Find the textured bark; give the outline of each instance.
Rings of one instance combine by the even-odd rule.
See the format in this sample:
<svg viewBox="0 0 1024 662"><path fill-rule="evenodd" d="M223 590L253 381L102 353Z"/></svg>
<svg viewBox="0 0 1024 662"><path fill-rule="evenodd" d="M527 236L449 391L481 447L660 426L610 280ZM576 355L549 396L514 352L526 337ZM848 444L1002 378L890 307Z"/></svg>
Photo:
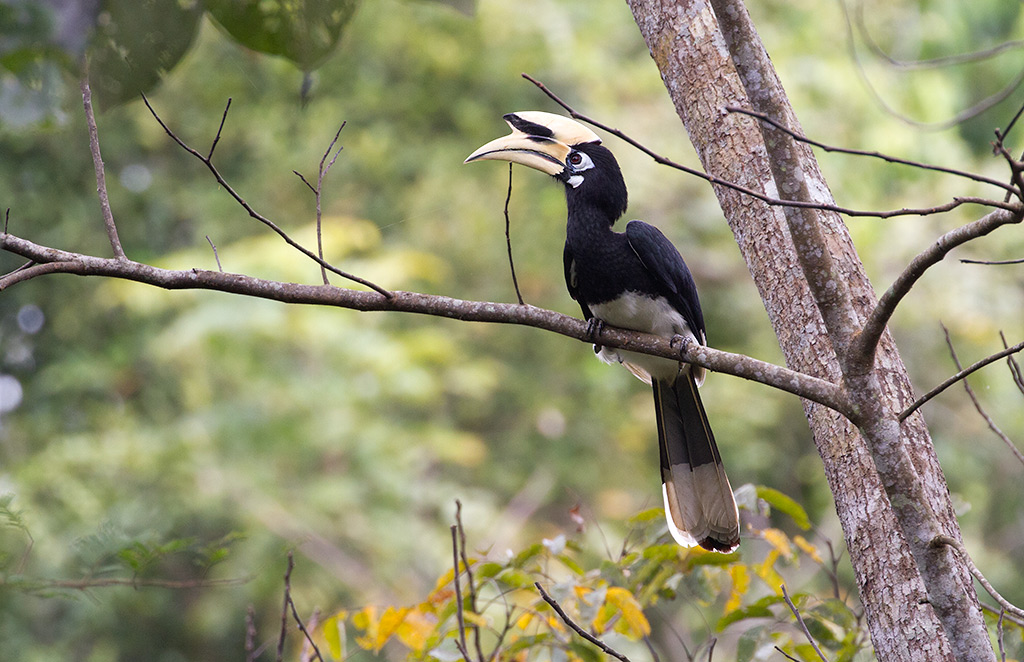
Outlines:
<svg viewBox="0 0 1024 662"><path fill-rule="evenodd" d="M790 367L844 385L860 394L860 422L874 445L875 458L854 424L836 412L808 402L805 409L836 503L877 654L880 660L980 660L995 659L967 570L949 549L933 550L927 544L938 533L960 538L946 485L922 417L915 415L898 427L895 416L913 400L909 379L890 335L883 334L874 363L857 363L848 350L877 301L841 218L835 215L795 210L790 215L723 187L715 187L719 200L761 295ZM800 180L800 189L818 202L831 202L831 196L808 147L788 144L790 164L769 153L760 126L747 117L724 113L724 106L770 107L775 118L798 132L799 126L773 70L745 70L746 79L739 77L728 46L733 45L741 68L768 61L754 31L739 35L749 18L738 0L629 0L632 11L707 173L779 198L799 195L787 182ZM738 33L723 37L714 9L724 14L722 23ZM885 490L894 495L902 516L898 521ZM898 475L911 478L912 486L894 484ZM791 162L799 163L800 176L792 177ZM884 486L875 466L889 473ZM902 531L911 531L910 546ZM925 570L929 591L918 567ZM919 522L908 528L905 519Z"/></svg>

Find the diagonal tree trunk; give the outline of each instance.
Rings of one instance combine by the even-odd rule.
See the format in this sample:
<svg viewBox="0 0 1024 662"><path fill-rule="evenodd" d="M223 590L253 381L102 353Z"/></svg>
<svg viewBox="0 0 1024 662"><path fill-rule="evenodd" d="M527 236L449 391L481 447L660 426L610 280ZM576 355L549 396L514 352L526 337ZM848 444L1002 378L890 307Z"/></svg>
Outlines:
<svg viewBox="0 0 1024 662"><path fill-rule="evenodd" d="M884 332L874 357L859 357L856 351L858 334L877 301L842 219L832 213L771 207L722 186L714 189L757 286L790 367L845 386L862 410L857 425L826 407L805 401L805 411L833 493L879 660L994 660L994 654L967 569L949 547L931 544L939 534L961 539L946 484L922 417L916 413L899 426L895 416L913 400L913 390L892 338ZM724 112L725 106L753 107L799 132L798 123L741 0L628 0L636 21L707 173L777 197L831 202L831 196L809 148L766 130L750 118Z"/></svg>

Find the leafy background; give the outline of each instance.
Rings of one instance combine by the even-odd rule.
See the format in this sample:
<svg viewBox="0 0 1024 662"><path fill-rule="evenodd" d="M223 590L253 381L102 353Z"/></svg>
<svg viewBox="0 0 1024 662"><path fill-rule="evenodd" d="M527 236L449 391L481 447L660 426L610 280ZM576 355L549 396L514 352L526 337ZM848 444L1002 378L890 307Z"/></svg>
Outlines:
<svg viewBox="0 0 1024 662"><path fill-rule="evenodd" d="M515 605L505 656L585 660L595 649L576 645L531 589L536 578L557 586L568 609L638 657L646 623L654 646L675 659L718 637L717 659L782 658L769 644L812 659L778 593L781 578L837 657L867 656L849 566L829 561L828 543L841 555L842 537L798 400L730 377L711 376L703 396L751 528L739 554L717 564L664 544L653 420L648 391L627 374L596 362L586 346L530 329L282 305L205 292L167 292L126 283L60 276L28 282L0 296L0 638L10 660L241 659L250 604L259 642L276 646L286 553L295 550L292 596L304 615L321 610L316 636L328 657L447 659L453 654L450 527L459 498L471 565L480 569L482 622L498 633ZM475 147L506 131L500 115L522 109L558 110L518 74L529 71L575 105L677 160L697 164L627 7L619 1L522 0L251 3L111 0L67 4L9 0L0 5L0 207L10 207L10 230L43 244L107 255L75 74L82 50L89 49L111 200L128 256L170 268L217 268L208 237L226 270L291 281L318 283L319 271L246 216L196 161L172 144L138 99L140 89L180 137L203 150L215 135L227 97L233 100L215 162L244 198L308 245L313 243L314 200L292 169L310 176L339 125L344 150L325 182L324 221L327 256L341 267L392 288L502 301L514 301L502 237L506 168L460 163ZM1019 74L1019 50L964 66L897 68L871 51L874 46L904 61L962 52L1022 38L1020 3L929 0L844 5L772 0L750 7L807 133L825 141L1004 176L987 143L1021 103L1020 90L980 117L946 130L911 125L881 107L922 123L941 122L1011 83ZM659 225L680 247L700 285L711 342L719 348L779 362L779 350L743 263L707 185L666 170L610 137L631 189L631 214ZM1024 603L1021 468L955 388L925 408L974 559L1007 598ZM999 330L1016 343L1024 326L1021 267L974 267L949 259L929 273L891 325L921 393L954 372L939 322L946 323L965 363L1000 349ZM511 202L512 238L522 292L529 303L577 315L562 285L563 195L542 176L517 168ZM837 155L819 157L839 204L868 209L929 205L984 190L955 179ZM849 222L867 270L880 290L935 236L978 213L967 208L941 217ZM1021 398L1004 366L993 366L970 380L1011 439L1024 440ZM1024 253L1019 227L958 250L956 257L1009 260ZM300 659L300 638L292 635L288 655Z"/></svg>

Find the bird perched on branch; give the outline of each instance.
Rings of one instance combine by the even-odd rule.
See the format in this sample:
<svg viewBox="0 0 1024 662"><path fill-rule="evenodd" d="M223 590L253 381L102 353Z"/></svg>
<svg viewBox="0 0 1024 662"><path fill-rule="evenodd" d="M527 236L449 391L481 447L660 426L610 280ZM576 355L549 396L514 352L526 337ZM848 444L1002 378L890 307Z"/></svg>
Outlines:
<svg viewBox="0 0 1024 662"><path fill-rule="evenodd" d="M678 251L656 227L640 221L629 221L624 233L613 231L613 225L627 210L627 190L617 161L594 131L569 118L535 110L504 115L513 133L485 144L467 158L466 163L489 159L519 163L551 175L564 184L568 211L563 270L570 295L578 302L596 338L603 324L660 335L681 342L706 343L704 322L694 280ZM620 363L653 387L657 418L664 499L669 531L679 544L726 552L734 550L739 541L738 510L697 389L705 377L705 369L682 362L595 345L599 358L610 363Z"/></svg>

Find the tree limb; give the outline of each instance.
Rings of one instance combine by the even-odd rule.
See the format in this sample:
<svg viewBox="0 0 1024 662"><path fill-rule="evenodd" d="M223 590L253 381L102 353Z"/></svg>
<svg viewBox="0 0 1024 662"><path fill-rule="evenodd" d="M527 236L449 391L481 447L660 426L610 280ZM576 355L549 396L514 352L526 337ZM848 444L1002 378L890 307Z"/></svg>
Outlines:
<svg viewBox="0 0 1024 662"><path fill-rule="evenodd" d="M88 63L86 60L85 69L80 80L80 84L89 137L90 149L94 166L98 195L105 228L113 251L116 258L122 259L126 257L120 241L110 206L105 178L105 171L100 149L97 126L92 103L92 97L88 77Z"/></svg>
<svg viewBox="0 0 1024 662"><path fill-rule="evenodd" d="M590 343L595 341L582 320L534 306L466 300L412 292L393 291L386 298L376 292L320 285L308 285L267 280L234 273L198 269L168 270L133 261L88 256L42 246L10 234L1 234L0 248L36 262L34 266L0 277L0 292L12 285L42 274L63 273L85 276L101 276L138 282L169 290L205 289L296 304L325 305L364 311L387 311L415 313L468 321L514 324L534 327ZM605 327L599 336L600 344L682 361L771 386L829 407L847 416L854 416L854 411L842 390L833 383L757 359L691 343L679 348L666 338L627 330Z"/></svg>

